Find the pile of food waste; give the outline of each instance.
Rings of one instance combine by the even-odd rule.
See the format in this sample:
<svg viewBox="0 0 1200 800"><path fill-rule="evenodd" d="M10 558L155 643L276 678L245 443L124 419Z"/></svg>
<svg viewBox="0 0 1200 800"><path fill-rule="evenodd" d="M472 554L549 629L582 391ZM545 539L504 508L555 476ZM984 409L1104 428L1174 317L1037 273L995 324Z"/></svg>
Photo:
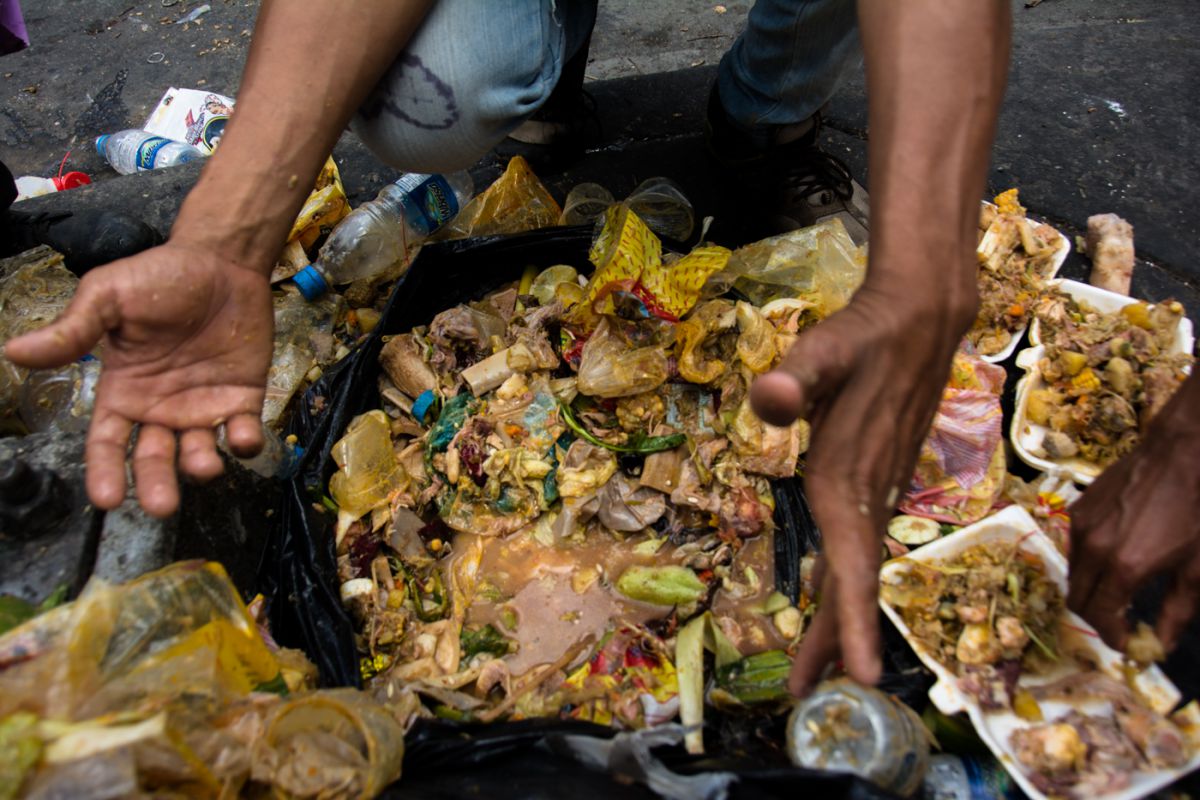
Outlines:
<svg viewBox="0 0 1200 800"><path fill-rule="evenodd" d="M750 410L750 382L777 364L801 330L831 310L821 298L799 296L757 304L712 295L706 284L730 262L730 250L703 244L685 256L663 255L658 240L632 211L614 206L590 251L595 273L587 279L574 264L527 271L521 283L439 312L426 324L391 337L380 351L382 408L355 418L332 451L339 468L329 483L329 497L338 509L337 548L342 597L357 625L364 677L415 687L435 715L480 720L562 715L635 728L673 719L681 705L675 634L694 620L709 619L737 658L794 647L812 613L811 590L795 601L774 590L772 480L792 478L807 444L807 424L770 427ZM736 668L744 691L750 675L770 673L775 698L781 696L789 658L769 671Z"/></svg>
<svg viewBox="0 0 1200 800"><path fill-rule="evenodd" d="M901 559L884 568L880 601L898 617L901 630L920 655L937 663L953 686L930 691L936 704L965 707L989 747L1019 768L1028 787L1052 797L1093 797L1169 783L1179 770L1195 768L1198 754L1196 733L1197 707L1194 702L1172 712L1180 696L1151 663L1164 655L1150 627L1140 626L1123 657L1106 648L1087 624L1065 610L1063 592L1065 565L1050 543L1035 532L1020 533L1032 519L1025 514L1008 512L947 539L936 556Z"/></svg>
<svg viewBox="0 0 1200 800"><path fill-rule="evenodd" d="M979 355L994 356L1003 353L1026 328L1047 280L1053 276L1069 248L1067 240L1050 225L1037 223L1026 217L1016 189L1010 189L995 198L996 204L984 204L981 212L978 281L980 304L976 320L966 337Z"/></svg>
<svg viewBox="0 0 1200 800"><path fill-rule="evenodd" d="M1185 308L1174 300L1152 305L1138 301L1106 314L1093 308L1085 301L1057 289L1045 293L1035 308L1044 352L1036 367L1046 386L1031 390L1025 410L1028 421L1049 428L1040 447L1050 459L1080 458L1103 469L1134 449L1142 431L1184 381L1194 359L1190 352L1180 352L1175 343Z"/></svg>

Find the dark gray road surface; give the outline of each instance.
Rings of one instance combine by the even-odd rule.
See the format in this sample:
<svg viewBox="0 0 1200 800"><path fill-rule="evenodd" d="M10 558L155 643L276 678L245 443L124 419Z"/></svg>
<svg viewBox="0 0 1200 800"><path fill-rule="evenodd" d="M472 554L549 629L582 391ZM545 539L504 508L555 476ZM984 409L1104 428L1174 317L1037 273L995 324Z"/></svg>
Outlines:
<svg viewBox="0 0 1200 800"><path fill-rule="evenodd" d="M1200 307L1200 226L1195 209L1200 163L1195 157L1200 111L1194 92L1200 73L1190 47L1200 36L1200 21L1190 0L1047 0L1030 9L1014 1L1015 34L1012 72L990 174L991 189L1019 186L1028 208L1071 232L1082 228L1089 213L1114 211L1135 223L1139 256L1148 262L1138 273L1136 289L1152 299L1171 294L1183 297L1196 315ZM216 0L198 22L175 24L202 4L191 0L41 0L25 4L34 47L0 61L0 156L18 174L51 174L66 151L73 151L69 164L110 185L72 192L72 203L108 202L140 208L153 223L166 228L191 172L116 180L90 147L94 135L140 124L168 86L199 87L235 95L257 8L253 0ZM712 4L675 0L647 8L627 0L603 2L588 72L597 99L604 135L588 158L565 174L543 176L560 195L577 179L600 176L618 194L651 174L668 174L690 188L699 211L706 212L715 188L708 179L700 137L703 103L719 55L743 24L748 4L726 4L722 14ZM866 183L867 118L862 70L850 75L834 103L825 141ZM363 199L395 172L376 163L348 133L336 151L353 198ZM1068 273L1081 274L1082 265L1068 265ZM63 204L65 195L40 204Z"/></svg>

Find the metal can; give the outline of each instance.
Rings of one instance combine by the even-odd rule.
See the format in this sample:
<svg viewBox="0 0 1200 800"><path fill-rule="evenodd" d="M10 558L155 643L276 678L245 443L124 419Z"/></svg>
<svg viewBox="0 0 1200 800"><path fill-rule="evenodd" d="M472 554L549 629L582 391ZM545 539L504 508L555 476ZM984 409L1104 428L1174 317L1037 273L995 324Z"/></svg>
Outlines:
<svg viewBox="0 0 1200 800"><path fill-rule="evenodd" d="M787 745L790 758L799 767L854 773L888 790L905 797L913 795L922 785L929 762L929 736L920 719L912 709L887 694L844 678L821 683L812 695L798 703L788 720Z"/></svg>

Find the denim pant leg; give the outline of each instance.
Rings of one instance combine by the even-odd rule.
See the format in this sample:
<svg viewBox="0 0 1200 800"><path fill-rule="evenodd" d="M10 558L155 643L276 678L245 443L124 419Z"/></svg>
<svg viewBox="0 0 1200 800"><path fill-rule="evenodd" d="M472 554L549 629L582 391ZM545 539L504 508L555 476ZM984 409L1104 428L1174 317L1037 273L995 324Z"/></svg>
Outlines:
<svg viewBox="0 0 1200 800"><path fill-rule="evenodd" d="M469 167L536 111L550 95L567 60L585 43L595 20L596 0L440 0L351 121L351 127L379 159L401 170L416 172L445 172Z"/></svg>
<svg viewBox="0 0 1200 800"><path fill-rule="evenodd" d="M854 0L757 0L749 13L747 27L720 62L717 84L722 105L732 119L746 129L799 123L811 117L834 93L846 68L862 58L857 26L856 4Z"/></svg>

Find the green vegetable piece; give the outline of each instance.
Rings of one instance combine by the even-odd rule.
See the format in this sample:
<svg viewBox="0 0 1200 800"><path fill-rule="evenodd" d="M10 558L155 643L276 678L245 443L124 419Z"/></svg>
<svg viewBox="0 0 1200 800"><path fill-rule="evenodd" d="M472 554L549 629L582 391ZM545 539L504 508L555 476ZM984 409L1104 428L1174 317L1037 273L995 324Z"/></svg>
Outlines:
<svg viewBox="0 0 1200 800"><path fill-rule="evenodd" d="M475 630L464 627L459 638L463 661L468 660L481 653L487 653L497 657L502 657L510 652L510 641L491 624L487 624Z"/></svg>
<svg viewBox="0 0 1200 800"><path fill-rule="evenodd" d="M687 438L686 434L681 433L664 436L647 436L641 432L631 434L626 445L615 445L604 441L595 436L577 419L571 406L560 402L562 420L577 436L594 445L614 452L640 454L645 455L674 449L685 442Z"/></svg>
<svg viewBox="0 0 1200 800"><path fill-rule="evenodd" d="M783 650L769 650L746 657L732 664L716 668L716 687L722 690L731 698L745 705L756 705L786 701L790 697L787 687L787 680L792 664L791 658Z"/></svg>
<svg viewBox="0 0 1200 800"><path fill-rule="evenodd" d="M661 566L657 567L631 566L620 577L617 582L617 590L629 598L657 605L672 606L699 601L707 591L707 587L692 570L681 566Z"/></svg>

